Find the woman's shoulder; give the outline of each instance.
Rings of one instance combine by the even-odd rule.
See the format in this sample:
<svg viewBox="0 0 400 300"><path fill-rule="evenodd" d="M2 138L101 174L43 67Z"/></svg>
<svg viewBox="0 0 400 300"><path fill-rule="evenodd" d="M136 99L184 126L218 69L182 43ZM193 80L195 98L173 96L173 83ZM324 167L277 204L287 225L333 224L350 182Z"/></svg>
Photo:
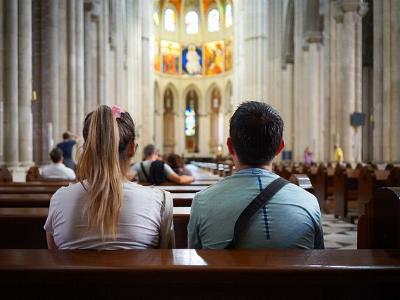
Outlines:
<svg viewBox="0 0 400 300"><path fill-rule="evenodd" d="M153 186L144 186L134 182L125 182L124 185L124 193L135 195L139 194L143 197L149 197L162 199L163 195L163 191Z"/></svg>

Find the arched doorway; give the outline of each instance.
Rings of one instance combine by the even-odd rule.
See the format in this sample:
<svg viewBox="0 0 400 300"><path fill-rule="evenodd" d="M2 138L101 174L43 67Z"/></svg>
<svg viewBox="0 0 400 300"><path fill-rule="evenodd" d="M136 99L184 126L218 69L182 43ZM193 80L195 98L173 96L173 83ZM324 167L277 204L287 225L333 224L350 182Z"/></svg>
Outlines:
<svg viewBox="0 0 400 300"><path fill-rule="evenodd" d="M170 88L167 88L164 94L164 99L163 103L164 107L163 120L163 134L164 138L163 149L163 153L166 154L173 153L175 145L175 135L174 128L175 124L174 119L174 99L173 94Z"/></svg>
<svg viewBox="0 0 400 300"><path fill-rule="evenodd" d="M199 133L198 110L198 96L195 90L190 90L187 94L185 101L185 111L184 115L185 131L185 147L188 153L192 153L199 152Z"/></svg>

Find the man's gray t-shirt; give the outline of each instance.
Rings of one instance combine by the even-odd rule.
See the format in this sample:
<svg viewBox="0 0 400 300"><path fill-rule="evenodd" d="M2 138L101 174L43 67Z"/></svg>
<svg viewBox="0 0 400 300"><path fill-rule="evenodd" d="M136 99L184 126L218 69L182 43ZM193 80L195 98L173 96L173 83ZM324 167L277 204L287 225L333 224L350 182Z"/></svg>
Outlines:
<svg viewBox="0 0 400 300"><path fill-rule="evenodd" d="M251 201L268 185L279 176L267 170L256 168L249 168L238 171L231 176L225 178L218 183L196 194L192 204L190 221L188 227L189 248L221 249L226 247L233 238L234 225L239 216ZM237 242L237 248L299 248L306 249L323 248L323 239L321 225L321 216L318 202L314 195L293 184L289 183L276 193L267 204L254 215L248 229Z"/></svg>
<svg viewBox="0 0 400 300"><path fill-rule="evenodd" d="M147 182L146 176L143 173L142 169L141 164L143 164L143 167L147 175L151 174L150 173L150 169L151 163L154 161L148 160L144 160L146 161L139 162L133 165L132 170L136 173L139 178L139 182ZM164 172L166 177L168 178L168 176L172 174L176 174L168 164L164 163Z"/></svg>

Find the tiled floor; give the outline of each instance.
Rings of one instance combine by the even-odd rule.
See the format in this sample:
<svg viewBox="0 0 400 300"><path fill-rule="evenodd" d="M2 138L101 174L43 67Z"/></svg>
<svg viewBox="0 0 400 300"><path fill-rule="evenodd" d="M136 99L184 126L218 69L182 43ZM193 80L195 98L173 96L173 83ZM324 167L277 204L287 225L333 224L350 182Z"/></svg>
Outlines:
<svg viewBox="0 0 400 300"><path fill-rule="evenodd" d="M357 225L345 222L339 219L335 219L333 215L329 214L323 214L322 216L324 236L325 246L326 249L357 249Z"/></svg>

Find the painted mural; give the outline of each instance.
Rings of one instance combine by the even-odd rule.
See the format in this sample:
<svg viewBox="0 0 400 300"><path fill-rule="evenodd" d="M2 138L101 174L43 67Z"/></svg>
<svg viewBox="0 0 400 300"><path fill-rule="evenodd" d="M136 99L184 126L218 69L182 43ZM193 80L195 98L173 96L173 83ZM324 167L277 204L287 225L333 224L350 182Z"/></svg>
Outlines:
<svg viewBox="0 0 400 300"><path fill-rule="evenodd" d="M178 75L179 73L179 64L181 51L181 47L180 44L175 42L162 40L161 43L162 68L162 72L167 74Z"/></svg>
<svg viewBox="0 0 400 300"><path fill-rule="evenodd" d="M202 51L200 47L197 47L193 44L183 49L182 54L182 70L184 74L191 75L197 75L202 74Z"/></svg>
<svg viewBox="0 0 400 300"><path fill-rule="evenodd" d="M204 59L205 71L205 75L216 75L221 73L224 72L224 42L222 41L214 41L216 42L205 43L204 46Z"/></svg>
<svg viewBox="0 0 400 300"><path fill-rule="evenodd" d="M154 70L158 72L161 72L161 61L160 48L160 44L158 40L155 40L154 45L154 53L153 62Z"/></svg>
<svg viewBox="0 0 400 300"><path fill-rule="evenodd" d="M225 41L225 71L229 71L232 69L233 61L233 49L232 40L229 39Z"/></svg>

